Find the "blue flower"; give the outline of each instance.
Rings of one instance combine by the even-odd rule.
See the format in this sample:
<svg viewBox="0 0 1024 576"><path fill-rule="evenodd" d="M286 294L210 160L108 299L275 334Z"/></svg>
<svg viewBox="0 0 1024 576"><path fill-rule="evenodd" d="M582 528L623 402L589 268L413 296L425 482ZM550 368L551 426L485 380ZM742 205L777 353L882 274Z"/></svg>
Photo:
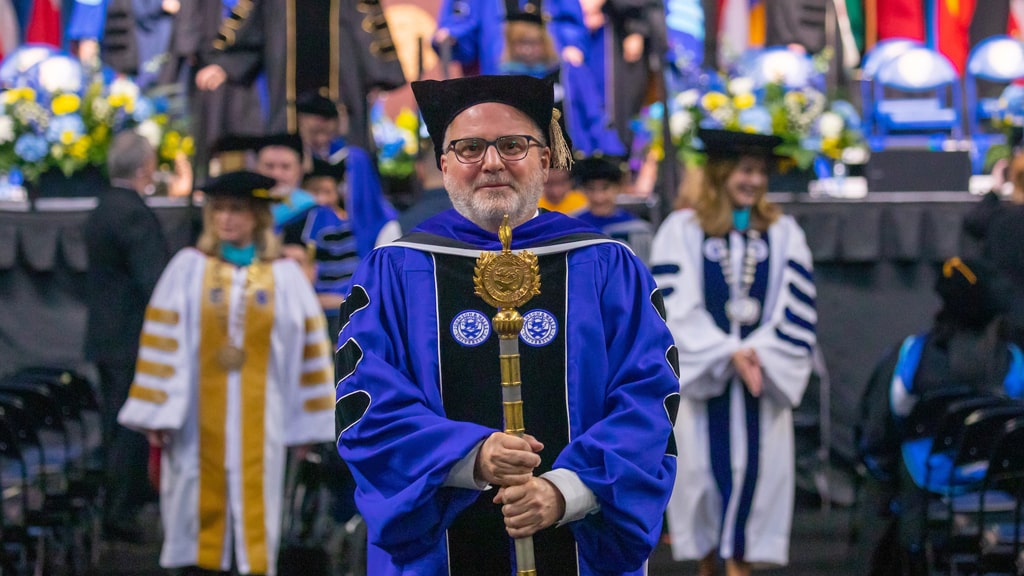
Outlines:
<svg viewBox="0 0 1024 576"><path fill-rule="evenodd" d="M49 147L46 141L43 137L33 134L23 134L15 143L15 153L22 159L27 162L33 163L42 160L47 154Z"/></svg>
<svg viewBox="0 0 1024 576"><path fill-rule="evenodd" d="M156 107L150 99L146 97L139 97L136 101L134 111L132 114L132 118L137 122L141 122L153 116L156 110Z"/></svg>
<svg viewBox="0 0 1024 576"><path fill-rule="evenodd" d="M739 113L738 120L740 127L745 131L752 131L761 134L772 134L772 120L771 115L767 109L762 106L756 106L743 110Z"/></svg>
<svg viewBox="0 0 1024 576"><path fill-rule="evenodd" d="M50 122L46 132L46 139L50 142L61 142L66 145L79 138L85 131L85 127L81 117L77 114L68 114L54 117Z"/></svg>
<svg viewBox="0 0 1024 576"><path fill-rule="evenodd" d="M861 118L855 107L849 102L845 100L837 100L831 103L831 110L842 117L847 127L853 130L860 130L861 126Z"/></svg>

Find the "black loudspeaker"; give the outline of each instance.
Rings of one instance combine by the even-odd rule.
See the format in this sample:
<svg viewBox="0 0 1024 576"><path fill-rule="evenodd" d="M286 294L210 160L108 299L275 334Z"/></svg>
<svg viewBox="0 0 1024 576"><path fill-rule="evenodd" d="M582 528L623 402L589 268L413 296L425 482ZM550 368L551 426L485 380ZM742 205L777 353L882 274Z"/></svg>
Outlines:
<svg viewBox="0 0 1024 576"><path fill-rule="evenodd" d="M968 151L938 151L907 149L905 150L888 150L872 153L865 171L869 192L897 192L968 191L972 169Z"/></svg>

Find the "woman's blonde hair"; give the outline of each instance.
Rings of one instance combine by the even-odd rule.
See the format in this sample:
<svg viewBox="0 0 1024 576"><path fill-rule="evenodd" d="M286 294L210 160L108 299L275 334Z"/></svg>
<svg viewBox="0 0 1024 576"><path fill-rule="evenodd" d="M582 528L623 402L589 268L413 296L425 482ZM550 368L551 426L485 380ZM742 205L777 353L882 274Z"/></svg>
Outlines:
<svg viewBox="0 0 1024 576"><path fill-rule="evenodd" d="M558 55L555 49L551 36L545 26L536 24L531 22L519 21L514 21L506 22L505 31L505 45L502 56L502 62L507 62L511 61L511 57L510 46L515 42L534 31L539 30L542 36L544 57L543 58L545 65L553 65L558 63Z"/></svg>
<svg viewBox="0 0 1024 576"><path fill-rule="evenodd" d="M688 167L676 201L676 208L692 207L703 230L708 236L723 236L733 229L733 207L725 190L726 183L730 175L739 166L740 158L725 158L709 157L704 167ZM766 196L767 186L758 193L751 215L751 228L764 232L780 217L781 210L778 206L768 201Z"/></svg>
<svg viewBox="0 0 1024 576"><path fill-rule="evenodd" d="M280 241L274 231L273 217L268 202L254 199L245 199L246 206L255 215L256 223L253 240L256 247L257 258L262 261L271 261L279 258L281 250ZM221 240L217 234L213 219L216 199L208 197L203 209L203 230L197 242L197 249L210 256L219 257L221 253Z"/></svg>

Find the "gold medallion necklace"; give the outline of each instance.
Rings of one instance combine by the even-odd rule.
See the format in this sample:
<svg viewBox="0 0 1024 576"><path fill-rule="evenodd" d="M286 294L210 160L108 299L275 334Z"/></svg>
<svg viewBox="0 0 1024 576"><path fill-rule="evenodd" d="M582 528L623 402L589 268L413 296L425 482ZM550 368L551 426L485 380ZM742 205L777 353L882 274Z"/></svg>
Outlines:
<svg viewBox="0 0 1024 576"><path fill-rule="evenodd" d="M219 302L215 302L218 319L224 327L226 341L217 351L216 356L218 364L227 371L235 371L240 369L244 364L246 357L245 350L232 344L231 337L232 318L236 315L231 315L231 291L234 281L234 269L226 264L223 260L219 260L216 273L220 295ZM244 307L248 297L250 286L251 275L245 266L246 277L238 309Z"/></svg>

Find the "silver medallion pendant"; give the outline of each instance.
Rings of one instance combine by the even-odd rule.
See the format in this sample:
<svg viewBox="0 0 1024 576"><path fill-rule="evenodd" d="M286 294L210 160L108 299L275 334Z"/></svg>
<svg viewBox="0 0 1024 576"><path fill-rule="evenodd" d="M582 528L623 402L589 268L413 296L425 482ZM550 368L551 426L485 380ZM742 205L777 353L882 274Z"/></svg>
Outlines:
<svg viewBox="0 0 1024 576"><path fill-rule="evenodd" d="M751 297L745 297L737 299L730 299L726 304L726 313L729 319L743 325L751 325L756 323L760 317L761 313L761 305L759 301Z"/></svg>

